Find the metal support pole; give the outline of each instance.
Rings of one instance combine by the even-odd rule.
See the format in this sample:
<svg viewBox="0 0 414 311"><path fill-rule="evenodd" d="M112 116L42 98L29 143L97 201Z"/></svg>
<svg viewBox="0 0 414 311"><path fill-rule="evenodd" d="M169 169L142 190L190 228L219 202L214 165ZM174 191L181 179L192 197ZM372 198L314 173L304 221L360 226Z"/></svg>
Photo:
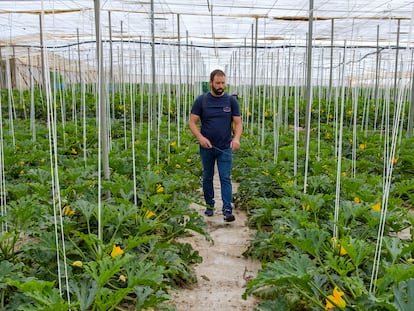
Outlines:
<svg viewBox="0 0 414 311"><path fill-rule="evenodd" d="M181 43L180 30L181 32L180 25L180 16L181 15L177 14L177 37L178 43L177 41L178 57L178 84L176 88L176 93L177 115L177 144L180 145L181 138L180 140L181 117L180 115L181 113L181 89L182 81L181 74L182 76L181 69Z"/></svg>
<svg viewBox="0 0 414 311"><path fill-rule="evenodd" d="M398 70L398 60L399 56L400 32L400 25L401 21L402 20L398 19L397 28L396 51L395 59L394 76L394 84L393 88L394 92L393 97L393 104L395 108L397 104L397 90ZM396 108L394 111L396 112Z"/></svg>
<svg viewBox="0 0 414 311"><path fill-rule="evenodd" d="M151 0L151 38L152 48L151 52L152 78L152 89L151 87L152 93L151 99L152 111L152 115L150 119L151 120L153 121L153 128L154 132L156 131L157 127L157 115L156 94L156 75L155 54L155 30L154 9L154 0Z"/></svg>
<svg viewBox="0 0 414 311"><path fill-rule="evenodd" d="M305 131L306 137L305 143L306 151L308 148L308 144L310 128L311 109L312 103L312 48L313 26L313 0L310 0L309 5L309 19L308 26L307 49L307 61L306 84L306 110Z"/></svg>
<svg viewBox="0 0 414 311"><path fill-rule="evenodd" d="M411 86L411 105L410 105L408 121L407 128L407 137L410 138L412 137L413 133L413 128L414 110L414 66L412 66Z"/></svg>
<svg viewBox="0 0 414 311"><path fill-rule="evenodd" d="M331 37L330 56L330 63L329 80L328 99L329 103L331 102L332 92L333 71L333 61L334 35L334 19L332 19L331 22Z"/></svg>
<svg viewBox="0 0 414 311"><path fill-rule="evenodd" d="M45 68L46 70L45 61L45 50L44 45L43 28L43 24L44 12L42 11L43 12L39 15L40 35L40 41L41 51L42 79L42 87L44 92L46 92L46 75Z"/></svg>
<svg viewBox="0 0 414 311"><path fill-rule="evenodd" d="M95 17L96 41L97 57L98 79L98 103L99 109L99 122L100 134L102 149L102 160L104 176L104 179L109 180L110 176L109 164L107 128L107 115L105 89L105 81L103 61L102 43L102 39L100 17L100 0L95 0Z"/></svg>
<svg viewBox="0 0 414 311"><path fill-rule="evenodd" d="M309 5L309 18L308 27L307 50L307 63L306 86L306 114L305 119L306 117L305 124L305 152L306 156L304 177L305 175L304 184L304 194L307 190L307 180L308 162L308 158L310 135L311 112L312 100L312 48L313 26L313 0L310 0Z"/></svg>

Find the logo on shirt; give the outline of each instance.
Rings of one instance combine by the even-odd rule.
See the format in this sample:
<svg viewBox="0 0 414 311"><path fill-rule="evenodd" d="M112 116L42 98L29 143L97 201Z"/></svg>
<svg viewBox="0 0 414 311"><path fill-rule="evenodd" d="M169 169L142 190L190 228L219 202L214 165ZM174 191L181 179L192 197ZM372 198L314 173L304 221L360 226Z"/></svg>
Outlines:
<svg viewBox="0 0 414 311"><path fill-rule="evenodd" d="M231 107L227 107L229 106L223 108L224 113L225 112L231 112Z"/></svg>

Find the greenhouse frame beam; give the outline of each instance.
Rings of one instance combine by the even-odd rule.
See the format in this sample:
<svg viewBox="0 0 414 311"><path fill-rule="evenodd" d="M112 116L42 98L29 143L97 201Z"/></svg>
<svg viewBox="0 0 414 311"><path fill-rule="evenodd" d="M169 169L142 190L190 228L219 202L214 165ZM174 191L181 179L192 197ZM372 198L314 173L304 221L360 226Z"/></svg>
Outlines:
<svg viewBox="0 0 414 311"><path fill-rule="evenodd" d="M244 18L249 18L253 19L258 18L269 18L274 20L295 21L309 22L309 16L297 16L293 15L277 16L272 16L268 14L226 14L215 11L214 14L215 17ZM395 16L374 16L376 15L368 16L343 16L340 15L336 16L313 17L313 21L322 21L334 19L339 20L341 19L345 20L349 19L364 20L411 20L411 17ZM61 10L47 10L43 11L37 10L1 10L0 14L39 14L50 15L70 13L90 11L94 8L84 7L85 8ZM166 11L154 11L154 15L175 15L179 14L183 16L211 16L210 12L206 13L198 12L187 12L175 10L170 10ZM106 11L126 13L124 12L147 15L149 11L143 10L124 10L111 8L107 9L103 8L102 12ZM149 4L149 2L141 4Z"/></svg>

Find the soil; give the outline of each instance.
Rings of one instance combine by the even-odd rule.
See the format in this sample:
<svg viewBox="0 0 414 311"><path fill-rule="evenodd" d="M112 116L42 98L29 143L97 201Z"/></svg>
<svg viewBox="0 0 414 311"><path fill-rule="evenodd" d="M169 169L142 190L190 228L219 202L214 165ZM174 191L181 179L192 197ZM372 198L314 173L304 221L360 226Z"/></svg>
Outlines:
<svg viewBox="0 0 414 311"><path fill-rule="evenodd" d="M252 239L253 231L246 224L247 217L245 212L236 208L232 209L236 220L230 223L224 222L221 210L221 197L218 179L216 175L214 180L216 208L213 217L204 216L205 205L192 204L193 208L206 218L213 243L206 241L203 236L196 234L181 240L189 243L197 250L203 259L202 263L195 266L195 271L197 278L197 283L190 288L179 289L173 293L171 303L180 311L253 311L257 303L254 297L242 298L247 282L255 277L261 266L259 261L246 258L241 254L247 249L248 240ZM237 184L233 184L233 192L237 191Z"/></svg>

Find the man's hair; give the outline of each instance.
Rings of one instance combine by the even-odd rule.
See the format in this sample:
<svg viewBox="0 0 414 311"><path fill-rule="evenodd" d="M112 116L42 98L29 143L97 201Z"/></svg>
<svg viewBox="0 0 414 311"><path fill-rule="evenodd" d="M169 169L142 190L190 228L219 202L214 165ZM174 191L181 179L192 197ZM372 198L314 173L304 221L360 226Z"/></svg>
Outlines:
<svg viewBox="0 0 414 311"><path fill-rule="evenodd" d="M217 70L212 71L210 75L210 81L213 82L214 78L217 75L226 77L225 76L225 75L224 71L223 71L219 69L215 69Z"/></svg>

